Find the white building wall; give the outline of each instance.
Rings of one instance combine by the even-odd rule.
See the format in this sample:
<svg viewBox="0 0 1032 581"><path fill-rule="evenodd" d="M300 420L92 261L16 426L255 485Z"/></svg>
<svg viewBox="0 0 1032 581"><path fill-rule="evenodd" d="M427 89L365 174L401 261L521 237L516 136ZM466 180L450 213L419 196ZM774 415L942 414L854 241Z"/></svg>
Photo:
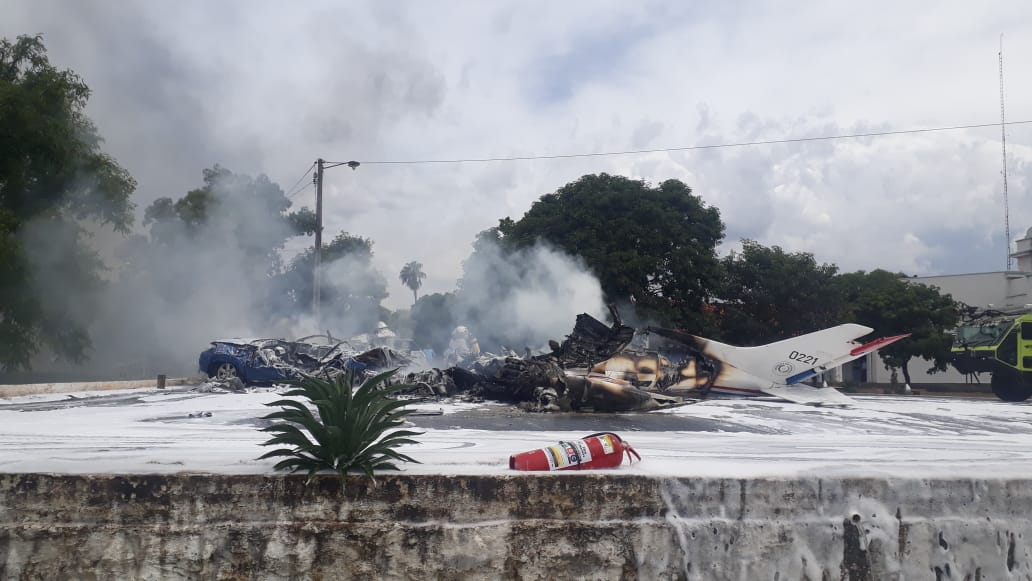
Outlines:
<svg viewBox="0 0 1032 581"><path fill-rule="evenodd" d="M1028 228L1025 237L1016 241L1016 252L1010 255L1017 260L1017 266L1018 270L1027 272L1032 271L1032 228Z"/></svg>
<svg viewBox="0 0 1032 581"><path fill-rule="evenodd" d="M909 367L912 382L916 384L927 383L956 384L971 383L976 384L980 381L988 386L991 376L987 373L981 374L977 379L973 378L969 379L951 366L945 371L933 373L926 373L931 366L931 362L915 358L910 361ZM889 372L885 370L879 359L879 365L882 365L883 373L885 377L885 382L888 382ZM899 377L899 383L903 382L902 373Z"/></svg>
<svg viewBox="0 0 1032 581"><path fill-rule="evenodd" d="M1030 296L1030 279L1032 273L1019 271L993 272L906 278L906 282L923 284L936 287L944 294L948 293L956 300L971 306L986 308L991 305L996 309L1017 308L1032 303L1032 296Z"/></svg>

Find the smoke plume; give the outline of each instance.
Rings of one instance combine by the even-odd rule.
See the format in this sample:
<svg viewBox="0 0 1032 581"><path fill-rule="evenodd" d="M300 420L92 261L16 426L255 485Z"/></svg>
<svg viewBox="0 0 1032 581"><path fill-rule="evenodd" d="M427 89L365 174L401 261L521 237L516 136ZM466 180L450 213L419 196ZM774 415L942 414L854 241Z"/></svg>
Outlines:
<svg viewBox="0 0 1032 581"><path fill-rule="evenodd" d="M586 312L601 319L606 311L601 286L597 279L582 262L540 242L531 248L507 252L492 241L485 239L465 265L465 272L457 298L456 319L471 328L484 348L493 349L503 346L521 352L526 346L536 350L547 344L548 339L561 340L572 328L577 314Z"/></svg>

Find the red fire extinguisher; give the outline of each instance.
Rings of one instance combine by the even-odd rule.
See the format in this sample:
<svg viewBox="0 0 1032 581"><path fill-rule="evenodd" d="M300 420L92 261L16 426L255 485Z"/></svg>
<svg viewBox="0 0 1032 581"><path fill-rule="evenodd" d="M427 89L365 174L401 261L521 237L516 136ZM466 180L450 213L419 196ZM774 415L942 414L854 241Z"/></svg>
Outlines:
<svg viewBox="0 0 1032 581"><path fill-rule="evenodd" d="M590 435L580 440L572 441L562 441L555 445L510 456L509 465L510 469L525 471L545 471L583 469L614 468L621 465L625 452L628 456L632 455L640 461L641 457L630 445L615 434L603 432ZM628 457L629 462L634 462Z"/></svg>

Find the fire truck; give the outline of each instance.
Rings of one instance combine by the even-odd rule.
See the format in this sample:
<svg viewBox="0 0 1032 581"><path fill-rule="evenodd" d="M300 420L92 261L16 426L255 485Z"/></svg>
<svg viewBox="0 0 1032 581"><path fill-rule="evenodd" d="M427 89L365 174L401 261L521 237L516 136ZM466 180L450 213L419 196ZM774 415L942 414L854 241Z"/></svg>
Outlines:
<svg viewBox="0 0 1032 581"><path fill-rule="evenodd" d="M958 371L967 375L991 372L991 387L994 394L1003 401L1020 402L1032 397L1032 312L1027 309L1007 311L990 309L982 310L969 309L965 314L963 323L956 328L951 354L951 363Z"/></svg>

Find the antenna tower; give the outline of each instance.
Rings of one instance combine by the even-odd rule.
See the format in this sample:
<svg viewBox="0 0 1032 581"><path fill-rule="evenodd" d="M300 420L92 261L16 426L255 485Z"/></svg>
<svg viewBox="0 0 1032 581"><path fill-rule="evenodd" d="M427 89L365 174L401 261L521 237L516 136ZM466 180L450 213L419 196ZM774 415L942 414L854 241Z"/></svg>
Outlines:
<svg viewBox="0 0 1032 581"><path fill-rule="evenodd" d="M1000 38L999 65L1000 93L1001 125L1001 135L1003 168L1002 172L1003 180L1003 194L1005 226L1006 248L1006 270L1010 272L1012 264L1012 259L1010 251L1011 238L1009 222L1008 176L1007 167L1006 138L1005 111L1003 65L1003 55L1002 42L1003 36L1001 33Z"/></svg>

